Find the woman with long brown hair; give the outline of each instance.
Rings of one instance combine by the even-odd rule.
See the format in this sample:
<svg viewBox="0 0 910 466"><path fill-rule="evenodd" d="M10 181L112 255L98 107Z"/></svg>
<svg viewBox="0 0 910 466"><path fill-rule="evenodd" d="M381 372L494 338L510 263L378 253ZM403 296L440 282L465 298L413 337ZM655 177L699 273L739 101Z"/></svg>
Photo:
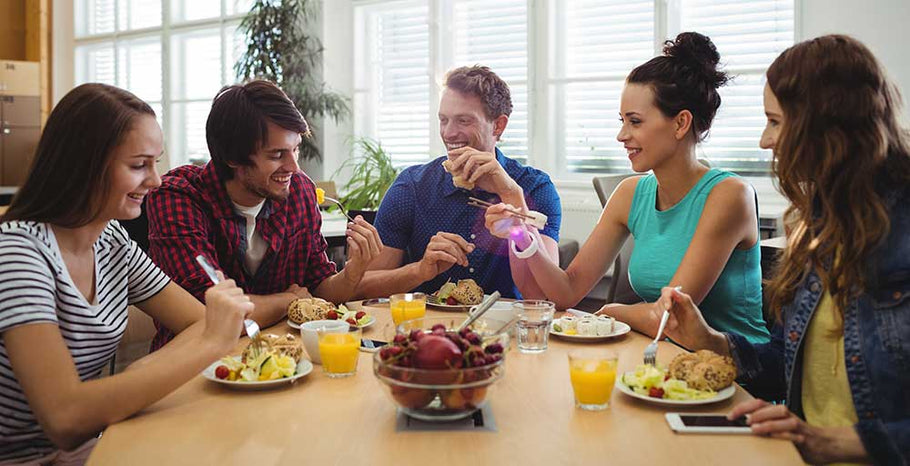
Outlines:
<svg viewBox="0 0 910 466"><path fill-rule="evenodd" d="M666 334L691 349L706 348L735 357L742 382L749 383L753 393L771 399L786 398L786 405L773 405L758 399L736 406L729 415L730 419L745 415L754 433L792 440L808 463L854 462L905 464L910 460L910 272L910 153L906 132L898 125L899 97L872 53L861 43L847 36L829 35L800 43L783 52L768 69L765 93L766 128L760 145L774 150L774 170L783 193L792 203L787 212L788 243L770 284L770 308L780 322L767 345L752 345L738 335L721 333L709 328L689 296L666 287L660 301L673 313Z"/></svg>
<svg viewBox="0 0 910 466"><path fill-rule="evenodd" d="M84 84L68 92L49 116L28 177L0 223L0 464L80 463L86 459L96 436L106 426L130 416L176 389L236 346L244 317L252 311L252 302L229 279L207 290L205 306L167 278L114 220L137 218L144 194L161 183L154 164L162 152L162 134L151 108L131 93L103 84ZM141 360L119 375L98 379L114 353L126 327L128 303L183 332L166 348Z"/></svg>

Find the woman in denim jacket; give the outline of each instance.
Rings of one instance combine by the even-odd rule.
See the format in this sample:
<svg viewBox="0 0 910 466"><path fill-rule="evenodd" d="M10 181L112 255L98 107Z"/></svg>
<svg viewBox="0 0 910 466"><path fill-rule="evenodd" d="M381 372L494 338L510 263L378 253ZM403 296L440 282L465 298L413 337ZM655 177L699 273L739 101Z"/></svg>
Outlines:
<svg viewBox="0 0 910 466"><path fill-rule="evenodd" d="M770 307L778 321L770 343L753 345L737 334L721 333L709 328L688 295L666 287L658 304L672 311L666 334L686 347L732 355L739 369L739 382L748 384L753 394L769 399L786 399L786 405L773 405L759 399L737 405L729 414L730 419L745 415L754 433L793 441L807 463L872 462L879 464L907 464L910 459L910 153L906 134L898 125L899 99L870 50L857 41L846 36L825 36L794 45L779 56L768 70L764 104L768 122L760 145L774 150L774 172L779 178L781 191L793 203L786 213L789 240L769 287Z"/></svg>

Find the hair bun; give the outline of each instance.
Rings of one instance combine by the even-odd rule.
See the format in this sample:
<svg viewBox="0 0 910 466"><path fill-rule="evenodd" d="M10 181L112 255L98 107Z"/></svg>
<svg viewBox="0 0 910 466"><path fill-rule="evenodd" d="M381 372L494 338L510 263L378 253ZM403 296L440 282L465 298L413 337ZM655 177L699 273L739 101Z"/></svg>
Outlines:
<svg viewBox="0 0 910 466"><path fill-rule="evenodd" d="M678 60L688 67L701 73L710 84L716 88L725 84L729 79L727 74L717 69L718 64L720 60L720 56L715 46L709 37L696 32L682 32L672 41L665 41L663 51L665 56Z"/></svg>

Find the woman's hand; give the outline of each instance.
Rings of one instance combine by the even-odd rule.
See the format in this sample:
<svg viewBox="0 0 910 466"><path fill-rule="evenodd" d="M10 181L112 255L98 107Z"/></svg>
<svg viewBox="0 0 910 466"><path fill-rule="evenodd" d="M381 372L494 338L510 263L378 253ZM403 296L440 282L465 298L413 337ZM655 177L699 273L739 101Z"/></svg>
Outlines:
<svg viewBox="0 0 910 466"><path fill-rule="evenodd" d="M730 355L729 346L725 336L710 327L704 319L702 314L689 295L673 287L664 287L660 297L656 303L658 309L667 309L670 314L664 333L678 343L691 350L708 349L722 355Z"/></svg>
<svg viewBox="0 0 910 466"><path fill-rule="evenodd" d="M869 460L867 453L856 431L851 427L816 427L808 424L791 412L783 405L773 405L763 400L755 399L736 405L727 417L732 420L744 416L754 434L793 441L804 461L811 464L820 464L845 461L856 462Z"/></svg>
<svg viewBox="0 0 910 466"><path fill-rule="evenodd" d="M254 306L249 297L245 295L242 289L238 287L232 279L225 279L221 271L215 272L222 281L207 290L205 294L206 304L205 326L203 333L205 339L215 343L222 353L227 353L235 346L243 329L243 320L253 312Z"/></svg>
<svg viewBox="0 0 910 466"><path fill-rule="evenodd" d="M526 232L521 220L509 212L520 212L521 210L509 204L503 203L499 203L487 208L485 215L485 226L493 236L505 239L514 238ZM517 243L522 243L518 240Z"/></svg>

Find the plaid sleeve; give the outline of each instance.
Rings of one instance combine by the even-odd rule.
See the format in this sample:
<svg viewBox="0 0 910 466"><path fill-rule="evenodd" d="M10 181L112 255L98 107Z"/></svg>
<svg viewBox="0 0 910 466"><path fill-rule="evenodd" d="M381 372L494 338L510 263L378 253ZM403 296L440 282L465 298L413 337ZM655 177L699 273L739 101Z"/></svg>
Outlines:
<svg viewBox="0 0 910 466"><path fill-rule="evenodd" d="M292 259L288 265L297 269L294 275L297 280L297 284L308 288L311 292L320 285L322 281L336 273L336 267L334 262L330 261L327 254L327 242L321 233L322 219L315 195L315 185L311 179L301 175L303 183L299 195L294 196L294 203L298 206L292 208L288 215L301 215L302 236L303 240L292 247L297 250L292 252Z"/></svg>
<svg viewBox="0 0 910 466"><path fill-rule="evenodd" d="M149 223L149 256L169 277L199 300L204 303L204 293L211 285L209 278L195 260L195 255L204 254L217 269L221 269L214 245L209 242L210 219L195 197L181 189L169 186L163 186L148 194L146 207Z"/></svg>
<svg viewBox="0 0 910 466"><path fill-rule="evenodd" d="M415 200L408 169L400 174L384 196L376 216L375 226L384 245L403 250L407 249L412 235L413 217L415 210Z"/></svg>

